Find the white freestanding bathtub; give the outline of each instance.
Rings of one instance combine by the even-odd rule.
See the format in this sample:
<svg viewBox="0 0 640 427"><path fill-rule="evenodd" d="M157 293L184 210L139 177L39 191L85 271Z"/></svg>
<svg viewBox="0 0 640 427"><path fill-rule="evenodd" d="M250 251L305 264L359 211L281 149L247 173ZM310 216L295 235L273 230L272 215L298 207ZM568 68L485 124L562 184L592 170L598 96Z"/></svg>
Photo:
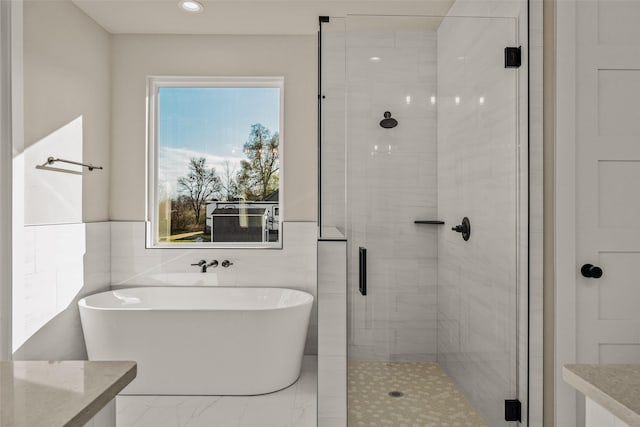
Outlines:
<svg viewBox="0 0 640 427"><path fill-rule="evenodd" d="M138 377L123 390L123 394L213 395L252 395L272 392L286 387L295 382L299 376L313 296L305 292L289 289L271 288L207 287L147 287L131 288L100 293L83 298L78 302L89 360L132 360L138 363Z"/></svg>

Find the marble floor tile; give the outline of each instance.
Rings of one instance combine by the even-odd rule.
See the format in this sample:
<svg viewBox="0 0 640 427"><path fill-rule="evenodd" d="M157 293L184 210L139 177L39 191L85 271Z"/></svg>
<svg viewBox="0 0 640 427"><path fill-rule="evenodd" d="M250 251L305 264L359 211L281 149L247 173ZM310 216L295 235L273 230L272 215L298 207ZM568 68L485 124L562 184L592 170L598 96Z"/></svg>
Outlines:
<svg viewBox="0 0 640 427"><path fill-rule="evenodd" d="M317 362L315 356L305 356L300 377L297 382L285 389L277 392L258 396L118 396L116 400L117 416L117 427L316 427L317 411Z"/></svg>

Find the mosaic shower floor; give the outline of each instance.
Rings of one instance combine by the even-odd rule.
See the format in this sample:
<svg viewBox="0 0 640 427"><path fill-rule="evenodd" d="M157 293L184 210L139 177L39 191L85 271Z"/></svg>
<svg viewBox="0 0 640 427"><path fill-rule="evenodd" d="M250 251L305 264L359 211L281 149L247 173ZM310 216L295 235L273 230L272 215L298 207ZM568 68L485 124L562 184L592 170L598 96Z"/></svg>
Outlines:
<svg viewBox="0 0 640 427"><path fill-rule="evenodd" d="M447 374L435 362L349 362L349 373L348 414L350 427L375 427L379 426L408 427L487 427L485 423ZM403 393L399 398L391 396L392 391Z"/></svg>

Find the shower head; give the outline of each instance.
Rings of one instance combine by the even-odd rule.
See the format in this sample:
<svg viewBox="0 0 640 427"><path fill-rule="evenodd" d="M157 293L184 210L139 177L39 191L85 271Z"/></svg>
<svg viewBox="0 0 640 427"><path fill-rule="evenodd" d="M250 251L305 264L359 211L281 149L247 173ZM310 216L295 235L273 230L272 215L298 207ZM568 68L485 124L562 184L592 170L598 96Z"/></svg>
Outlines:
<svg viewBox="0 0 640 427"><path fill-rule="evenodd" d="M384 119L380 121L380 126L386 129L390 129L395 127L398 125L398 121L396 119L392 118L391 119L391 114L389 111L385 111L387 112L384 112Z"/></svg>

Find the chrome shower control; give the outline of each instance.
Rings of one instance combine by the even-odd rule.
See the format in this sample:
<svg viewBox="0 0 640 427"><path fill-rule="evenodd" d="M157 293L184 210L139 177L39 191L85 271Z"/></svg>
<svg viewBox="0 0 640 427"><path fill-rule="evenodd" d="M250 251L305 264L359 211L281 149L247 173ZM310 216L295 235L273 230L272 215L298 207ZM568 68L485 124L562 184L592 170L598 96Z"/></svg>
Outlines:
<svg viewBox="0 0 640 427"><path fill-rule="evenodd" d="M229 260L223 260L221 264L222 266L222 267L226 268L234 264L232 263L234 262L230 262Z"/></svg>

